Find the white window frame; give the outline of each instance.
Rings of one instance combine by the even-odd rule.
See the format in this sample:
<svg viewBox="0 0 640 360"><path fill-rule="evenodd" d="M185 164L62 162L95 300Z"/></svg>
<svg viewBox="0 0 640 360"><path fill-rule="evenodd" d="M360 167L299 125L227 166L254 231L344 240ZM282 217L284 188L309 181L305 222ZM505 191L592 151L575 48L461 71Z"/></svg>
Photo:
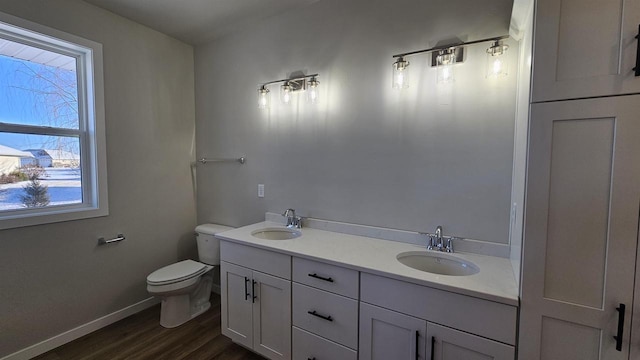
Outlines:
<svg viewBox="0 0 640 360"><path fill-rule="evenodd" d="M13 41L60 53L77 59L79 129L52 128L40 126L0 123L0 132L61 136L59 135L79 137L80 146L82 185L82 203L76 204L12 210L0 212L0 230L19 227L74 220L105 216L109 215L108 208L105 121L104 110L104 100L102 44L0 12L0 37Z"/></svg>

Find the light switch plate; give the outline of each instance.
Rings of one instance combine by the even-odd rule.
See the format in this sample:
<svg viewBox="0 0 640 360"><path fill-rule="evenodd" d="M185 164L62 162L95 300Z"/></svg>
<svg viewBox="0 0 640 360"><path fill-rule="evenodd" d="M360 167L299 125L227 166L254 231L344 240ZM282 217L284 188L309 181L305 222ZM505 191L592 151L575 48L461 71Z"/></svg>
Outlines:
<svg viewBox="0 0 640 360"><path fill-rule="evenodd" d="M264 184L258 184L258 197L260 198L264 198L264 193L265 189Z"/></svg>

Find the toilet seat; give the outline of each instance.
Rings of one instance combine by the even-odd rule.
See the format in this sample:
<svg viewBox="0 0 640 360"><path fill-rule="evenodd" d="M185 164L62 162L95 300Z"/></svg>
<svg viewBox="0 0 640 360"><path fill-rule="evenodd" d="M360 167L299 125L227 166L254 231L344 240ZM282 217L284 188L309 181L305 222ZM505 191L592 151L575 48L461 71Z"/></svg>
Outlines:
<svg viewBox="0 0 640 360"><path fill-rule="evenodd" d="M172 284L198 277L211 269L211 266L208 266L202 263L191 260L186 260L163 267L150 274L147 278L148 285L155 286L159 286Z"/></svg>

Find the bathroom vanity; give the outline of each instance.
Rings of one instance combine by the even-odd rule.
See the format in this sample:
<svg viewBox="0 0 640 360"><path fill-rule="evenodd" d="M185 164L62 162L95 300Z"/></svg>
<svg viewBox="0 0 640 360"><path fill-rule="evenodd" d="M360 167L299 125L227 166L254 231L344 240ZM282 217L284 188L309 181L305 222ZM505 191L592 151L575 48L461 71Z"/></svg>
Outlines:
<svg viewBox="0 0 640 360"><path fill-rule="evenodd" d="M238 343L270 359L360 360L373 359L444 359L482 359L513 360L515 356L518 298L517 288L509 260L505 258L470 254L447 254L424 250L424 246L309 228L290 230L277 223L264 222L221 233L221 250L222 333ZM436 267L426 264L426 270L448 272L447 263L466 268L473 267L469 275L444 275L417 269L420 261L405 264L398 260L407 254L411 256L426 256L426 261L436 261Z"/></svg>

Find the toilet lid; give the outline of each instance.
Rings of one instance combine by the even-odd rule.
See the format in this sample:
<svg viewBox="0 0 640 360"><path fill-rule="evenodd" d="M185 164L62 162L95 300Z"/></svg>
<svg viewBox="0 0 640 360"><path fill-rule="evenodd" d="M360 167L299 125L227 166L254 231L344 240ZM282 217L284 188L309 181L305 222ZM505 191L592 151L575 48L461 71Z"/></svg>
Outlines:
<svg viewBox="0 0 640 360"><path fill-rule="evenodd" d="M164 285L182 281L202 274L206 272L208 267L204 264L191 260L185 260L177 263L166 266L151 273L147 278L147 283L153 285Z"/></svg>

